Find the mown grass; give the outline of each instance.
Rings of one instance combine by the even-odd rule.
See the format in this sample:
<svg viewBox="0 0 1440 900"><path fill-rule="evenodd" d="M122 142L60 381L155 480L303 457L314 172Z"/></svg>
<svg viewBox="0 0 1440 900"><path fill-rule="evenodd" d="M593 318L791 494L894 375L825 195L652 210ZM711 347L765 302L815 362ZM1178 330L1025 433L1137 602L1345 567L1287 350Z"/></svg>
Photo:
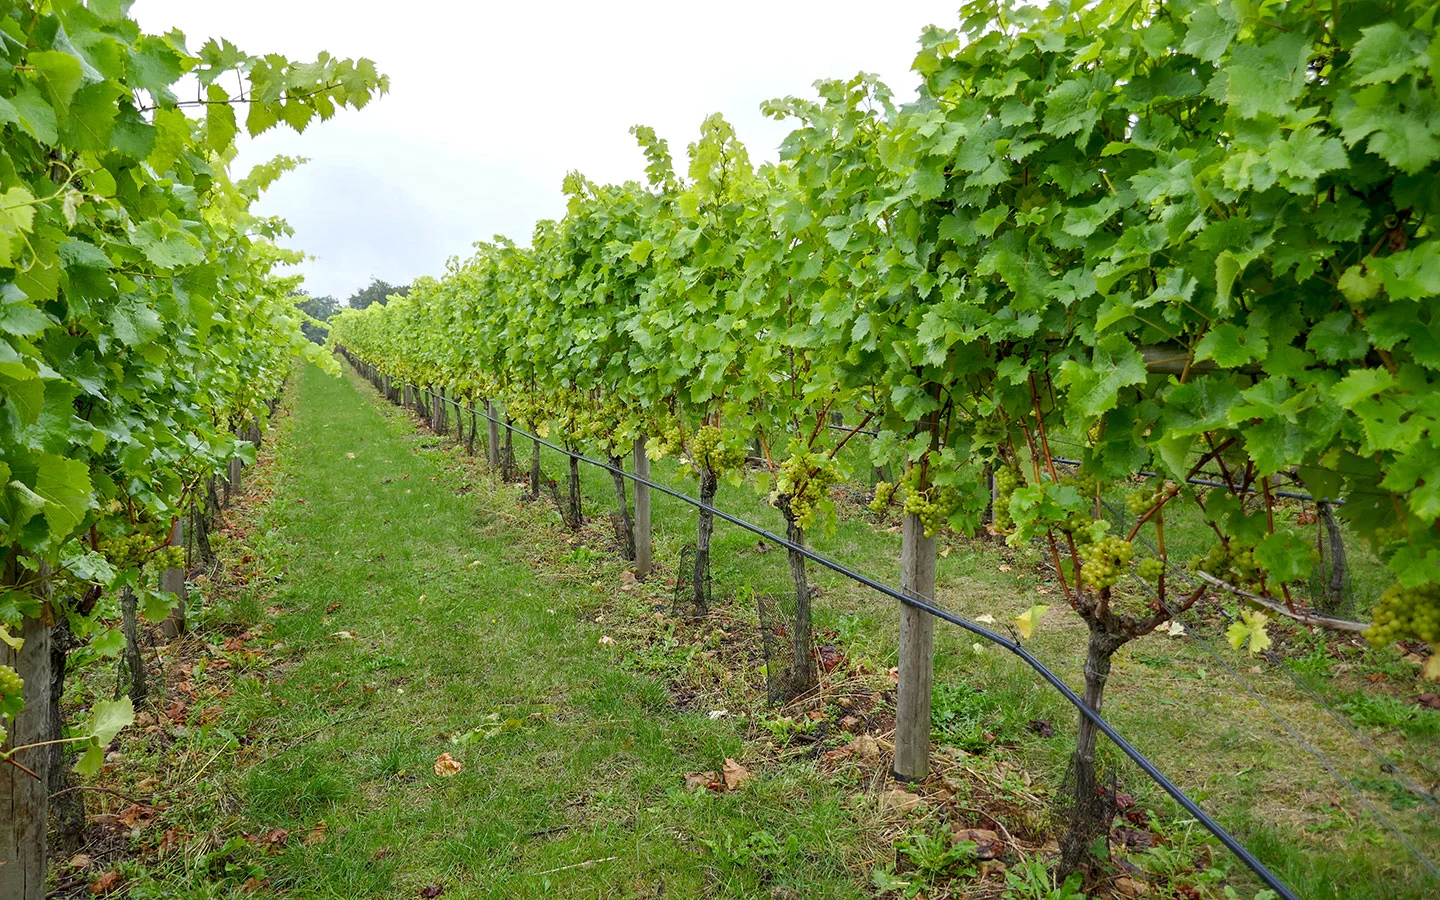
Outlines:
<svg viewBox="0 0 1440 900"><path fill-rule="evenodd" d="M1440 782L1440 713L1415 704L1415 694L1432 689L1420 680L1418 666L1389 649L1378 651L1280 621L1270 629L1297 651L1271 660L1231 649L1222 634L1235 605L1221 600L1184 617L1185 635L1157 633L1131 644L1116 657L1105 712L1127 737L1288 881L1301 897L1429 898L1440 892L1440 880L1419 856L1440 862L1440 813L1435 791ZM936 645L936 739L975 751L987 732L1054 788L1064 782L1075 712L1018 661L954 628L939 627ZM1078 690L1083 681L1084 625L1064 610L1062 593L1044 572L1039 551L984 538L951 537L942 539L937 596L943 606L969 617L989 615L1003 625L1036 603L1053 606L1030 649ZM813 564L810 578L824 590L816 609L817 626L881 669L894 665L898 618L892 602ZM900 537L894 521L878 519L860 506L842 503L832 531L806 535L811 547L864 573L898 585ZM781 596L791 589L783 552L757 553L755 534L719 522L714 555L719 594L744 589ZM1102 750L1122 789L1163 813L1162 829L1182 844L1203 842L1203 834L1178 806L1110 746ZM657 557L674 565L684 545L694 541L696 511L674 498L654 497ZM716 505L779 533L784 525L765 499L765 481L752 475L744 484L722 483ZM1362 544L1351 542L1352 603L1363 612L1366 591L1378 592L1382 573ZM590 516L606 515L615 502L609 474L587 466L581 472ZM1178 556L1203 553L1209 531L1194 516L1171 523ZM673 459L652 465L660 482L693 491L694 478ZM1237 885L1257 884L1217 843L1212 856ZM548 475L563 476L565 457L546 449L542 454ZM1053 725L1056 737L1043 738L1027 725L1038 719ZM529 442L517 437L516 456L528 461ZM1280 511L1282 521L1296 517L1293 502Z"/></svg>
<svg viewBox="0 0 1440 900"><path fill-rule="evenodd" d="M259 509L250 548L264 564L261 585L212 612L212 621L272 626L265 636L270 669L240 677L216 724L234 739L221 742L219 759L163 811L160 823L185 835L182 850L147 868L124 866L133 897L192 898L241 895L247 882L264 896L347 898L413 896L438 884L447 898L753 896L787 884L811 898L864 896L852 868L862 828L839 787L802 768L764 773L742 791L687 793L682 775L746 755L735 724L675 710L661 681L620 667L589 615L597 592L543 578L530 565L537 549L555 541L554 528L532 526L516 513L511 491L472 485L462 496L447 457L400 415L360 395L350 383L307 368L298 377L293 424L283 429L273 451L270 498ZM764 830L783 838L778 850L719 858L706 845L733 846ZM441 779L431 768L446 751L464 766L458 775ZM162 751L185 765L195 747L192 733ZM283 842L231 839L286 830ZM149 744L128 747L143 767Z"/></svg>
<svg viewBox="0 0 1440 900"><path fill-rule="evenodd" d="M296 380L292 416L277 433L252 521L227 551L256 557L249 586L220 597L204 619L210 628L259 632L264 653L227 682L217 718L124 745L139 770L169 764L158 822L135 842L153 844L161 827L178 832L177 850L122 867L133 897L237 897L249 889L284 897L398 897L442 885L445 897L792 897L872 897L867 873L895 860L888 841L911 826L882 815L863 783L829 774L790 740L795 725L744 701L744 685L727 685L711 698L734 708L713 721L704 705L678 712L666 682L723 683L716 645L654 635L647 643L599 642L664 605L663 572L642 591L621 590L622 562L593 542L571 544L549 501L519 505L519 486L498 484L354 378L332 379L308 368ZM1440 847L1440 816L1379 768L1356 733L1427 788L1440 764L1433 713L1408 702L1415 666L1394 654L1344 649L1301 630L1289 635L1295 650L1279 665L1232 651L1217 634L1224 621L1211 609L1182 637L1148 636L1121 652L1112 676L1106 715L1306 898L1430 898L1437 887L1378 818L1381 814L1427 854ZM1031 831L1052 831L1076 714L1016 659L943 625L937 632L935 740L970 754L962 764L985 775ZM1037 602L1053 605L1031 649L1078 686L1084 635L1032 550L987 539L943 539L938 600L958 613L1006 622ZM1118 788L1154 810L1162 846L1130 857L1145 871L1218 898L1225 882L1253 896L1254 880L1142 775L1105 748ZM842 648L852 663L880 674L894 663L897 613L892 602L813 566L821 640ZM727 613L751 616L756 596L783 598L791 589L784 553L723 522L715 537L717 597L736 598ZM816 550L896 584L900 538L894 523L844 503L833 531L808 536ZM694 535L696 511L671 497L654 497L656 559L668 570ZM727 756L749 763L759 779L736 793L687 792L684 773L719 768ZM716 503L751 521L781 527L754 482L723 484ZM609 474L582 467L588 514L599 520L615 502ZM683 489L694 483L672 459L654 465L657 479ZM431 766L446 751L464 766L455 778L437 778ZM1297 745L1292 728L1363 800ZM545 450L546 473L563 481L564 457ZM1320 692L1335 712L1319 709L1303 687ZM530 444L518 438L515 450L523 469Z"/></svg>

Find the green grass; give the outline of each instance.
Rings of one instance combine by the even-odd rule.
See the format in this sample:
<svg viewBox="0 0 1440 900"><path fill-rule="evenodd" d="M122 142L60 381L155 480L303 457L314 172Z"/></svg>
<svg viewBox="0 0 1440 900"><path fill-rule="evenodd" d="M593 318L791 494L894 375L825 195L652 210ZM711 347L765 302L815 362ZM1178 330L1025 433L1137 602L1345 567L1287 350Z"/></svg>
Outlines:
<svg viewBox="0 0 1440 900"><path fill-rule="evenodd" d="M237 897L245 878L260 877L284 897L416 897L425 885L443 884L446 898L706 896L749 897L783 884L814 897L863 897L852 869L859 827L840 788L800 766L766 774L742 791L717 795L683 790L685 772L719 768L726 756L741 758L746 750L733 723L674 711L661 681L619 667L588 612L597 604L594 589L540 577L529 564L537 549L557 540L552 529L516 519L511 492L483 488L457 496L457 472L398 414L359 394L352 384L307 368L298 376L293 423L282 429L272 462L273 493L258 513L253 548L277 584L261 602L251 598L212 613L217 622L245 613L274 627L264 636L284 674L244 676L220 719L229 733L243 737L255 764L212 767L208 784L165 812L165 824L194 836L177 858L133 875L132 897ZM293 836L268 856L244 843L216 856L229 838L277 828ZM446 751L464 766L454 778L437 778L431 766ZM300 839L324 821L325 840L308 844ZM195 746L191 734L178 753L182 766ZM716 853L711 846L749 849Z"/></svg>
<svg viewBox="0 0 1440 900"><path fill-rule="evenodd" d="M292 416L278 429L250 530L229 549L257 556L258 576L206 612L211 629L261 628L267 656L247 664L213 725L126 746L124 751L176 769L160 823L185 835L177 853L125 869L135 897L231 897L252 877L283 897L408 897L435 883L450 897L669 897L759 897L785 886L808 898L872 896L865 874L894 861L893 830L853 780L824 775L792 739L804 717L788 722L747 703L744 678L732 680L717 633L634 626L665 606L658 578L643 592L620 591L621 562L601 546L614 490L608 472L581 467L593 533L573 546L550 503L517 504L520 487L498 484L352 377L334 380L309 367L296 381ZM1341 723L1351 723L1421 784L1440 764L1434 713L1405 702L1415 667L1390 652L1331 652L1326 642L1295 632L1291 671L1336 706L1340 721L1319 712L1286 673L1230 650L1209 620L1191 621L1202 642L1156 634L1133 643L1117 656L1105 712L1138 746L1284 876L1302 897L1429 898L1436 889L1377 819L1288 738L1283 721L1341 765L1343 775L1422 849L1440 847L1440 822L1374 764ZM942 625L936 639L935 740L970 753L963 765L983 774L1013 831L1045 835L1073 741L1075 712L1013 657ZM938 600L959 613L1007 622L1037 602L1053 605L1030 649L1078 687L1085 630L1041 571L1037 552L987 539L943 539ZM1110 746L1101 749L1121 788L1155 811L1164 846L1133 861L1218 898L1223 880L1253 896L1251 877ZM813 565L820 637L877 674L895 663L897 612L890 601ZM784 552L721 522L715 536L717 598L739 598L725 614L753 617L754 595L784 598L791 589ZM897 583L900 537L893 523L844 504L833 531L807 536L817 550L890 583ZM654 499L655 545L663 576L695 534L695 509L658 494ZM719 768L726 756L748 761L760 779L740 792L686 792L684 773ZM716 504L755 523L782 526L757 483L723 483ZM694 483L673 459L655 464L656 479L688 491ZM666 679L697 688L691 712L677 712ZM464 765L458 776L441 780L431 767L447 751ZM287 829L290 840L265 852L251 836ZM546 473L563 481L564 457L544 451ZM1216 866L1196 873L1192 860L1204 852ZM1381 676L1389 694L1368 688L1368 675ZM705 711L723 706L733 714L711 721ZM324 841L302 840L324 821ZM516 439L522 468L531 447Z"/></svg>
<svg viewBox="0 0 1440 900"><path fill-rule="evenodd" d="M1393 767L1414 783L1432 790L1440 778L1440 713L1418 707L1411 698L1423 689L1415 663L1277 621L1270 627L1300 649L1280 667L1231 649L1222 635L1226 622L1204 610L1186 617L1187 637L1154 634L1131 643L1115 658L1105 713L1127 737L1239 838L1257 843L1260 858L1280 867L1300 895L1424 899L1440 893L1440 884L1404 845L1405 840L1433 859L1440 858L1440 817L1381 767ZM969 750L980 749L988 730L1006 753L1053 788L1061 783L1073 744L1074 711L1016 659L943 624L936 631L936 739ZM1036 603L1053 606L1029 647L1077 690L1083 683L1084 625L1064 609L1062 591L1043 574L1035 548L1010 548L993 539L942 538L937 578L940 604L965 616L992 615L1002 626ZM818 629L833 631L849 653L881 669L894 665L898 617L892 602L813 564L810 579L824 588L815 611ZM832 532L806 535L815 550L893 585L899 582L900 535L893 521L880 521L862 508L842 506ZM717 595L749 589L779 597L791 589L783 552L757 553L755 535L721 522L714 537ZM1160 813L1165 833L1196 830L1189 844L1205 840L1181 809L1113 748L1102 744L1102 756L1125 790ZM655 497L656 557L674 566L681 547L694 541L696 512L674 498ZM784 527L753 475L745 484L722 482L716 506L778 532ZM1361 613L1383 585L1383 569L1357 540L1349 542L1352 599ZM1212 536L1196 515L1175 515L1167 522L1173 555L1182 560L1207 548ZM586 466L582 470L589 516L606 515L615 502L608 473ZM671 459L653 464L655 479L693 493L695 478ZM1247 871L1216 843L1210 852L1235 885L1257 887ZM547 450L542 455L548 475L563 474L564 456ZM1054 726L1055 737L1045 738L1025 726L1037 718ZM1299 505L1287 501L1278 510L1282 522L1292 521ZM1352 867L1353 841L1363 841L1365 861ZM1348 828L1332 828L1335 808L1343 809ZM1352 727L1382 755L1378 760L1347 728ZM863 460L851 459L851 472L866 481ZM528 461L529 442L517 438L516 455ZM1318 694L1331 709L1320 707L1306 690Z"/></svg>

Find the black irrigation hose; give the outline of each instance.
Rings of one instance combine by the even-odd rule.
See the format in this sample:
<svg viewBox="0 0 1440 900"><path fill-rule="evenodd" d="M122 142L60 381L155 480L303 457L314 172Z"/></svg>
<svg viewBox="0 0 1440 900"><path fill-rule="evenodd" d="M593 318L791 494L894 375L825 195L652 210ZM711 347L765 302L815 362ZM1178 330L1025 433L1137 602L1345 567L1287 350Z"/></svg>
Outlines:
<svg viewBox="0 0 1440 900"><path fill-rule="evenodd" d="M553 444L471 406L469 411L548 448L600 468L709 512L730 523L795 552L820 565L884 595L972 633L1013 653L1037 673L1101 731L1146 774L1284 900L1300 900L1282 881L1133 746L1103 717L1088 706L1074 690L1019 643L983 626L942 609L925 600L908 595L769 531L673 489ZM415 386L434 397L434 392Z"/></svg>

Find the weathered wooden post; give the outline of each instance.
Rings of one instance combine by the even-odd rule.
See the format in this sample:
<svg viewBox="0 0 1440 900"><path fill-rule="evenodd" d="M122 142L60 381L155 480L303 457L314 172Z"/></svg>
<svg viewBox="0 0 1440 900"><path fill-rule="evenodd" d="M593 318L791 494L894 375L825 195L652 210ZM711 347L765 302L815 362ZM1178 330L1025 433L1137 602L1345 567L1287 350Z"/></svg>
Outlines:
<svg viewBox="0 0 1440 900"><path fill-rule="evenodd" d="M46 861L50 748L39 746L16 753L11 763L0 764L0 849L0 898L7 900L42 900L46 895ZM0 642L0 663L11 666L23 678L25 707L9 727L9 747L27 746L48 740L52 661L50 628L37 618L25 617L21 628L22 648L19 652ZM21 573L7 565L5 584L16 585Z"/></svg>
<svg viewBox="0 0 1440 900"><path fill-rule="evenodd" d="M162 624L162 633L168 638L175 638L187 630L187 606L186 573L182 567L167 567L161 574L159 583L161 591L175 594L177 603ZM183 547L185 539L184 525L185 517L177 517L167 544L172 547Z"/></svg>
<svg viewBox="0 0 1440 900"><path fill-rule="evenodd" d="M488 418L488 441L487 445L488 463L492 471L498 471L501 464L500 454L501 450L499 439L499 424L494 401L486 400L486 410Z"/></svg>
<svg viewBox="0 0 1440 900"><path fill-rule="evenodd" d="M930 726L933 677L933 641L934 619L927 612L902 604L900 608L899 650L894 774L905 781L921 781L929 775ZM907 596L931 602L935 594L936 572L936 542L934 537L925 537L919 515L907 514L902 521L902 591Z"/></svg>

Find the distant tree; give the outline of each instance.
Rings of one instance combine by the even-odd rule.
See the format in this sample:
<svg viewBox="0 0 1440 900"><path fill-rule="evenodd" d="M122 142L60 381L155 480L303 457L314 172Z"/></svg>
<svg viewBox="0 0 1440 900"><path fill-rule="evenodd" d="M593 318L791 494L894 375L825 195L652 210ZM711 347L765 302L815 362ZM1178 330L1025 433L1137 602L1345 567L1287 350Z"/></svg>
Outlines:
<svg viewBox="0 0 1440 900"><path fill-rule="evenodd" d="M326 323L339 309L339 302L330 295L312 296L298 292L293 295L298 309L317 320ZM306 337L318 344L324 344L327 330L308 320L301 323L301 327Z"/></svg>
<svg viewBox="0 0 1440 900"><path fill-rule="evenodd" d="M348 298L347 305L353 308L362 309L376 303L384 305L390 295L406 296L410 289L410 285L395 286L377 278L372 277L371 283L366 287L357 291Z"/></svg>

